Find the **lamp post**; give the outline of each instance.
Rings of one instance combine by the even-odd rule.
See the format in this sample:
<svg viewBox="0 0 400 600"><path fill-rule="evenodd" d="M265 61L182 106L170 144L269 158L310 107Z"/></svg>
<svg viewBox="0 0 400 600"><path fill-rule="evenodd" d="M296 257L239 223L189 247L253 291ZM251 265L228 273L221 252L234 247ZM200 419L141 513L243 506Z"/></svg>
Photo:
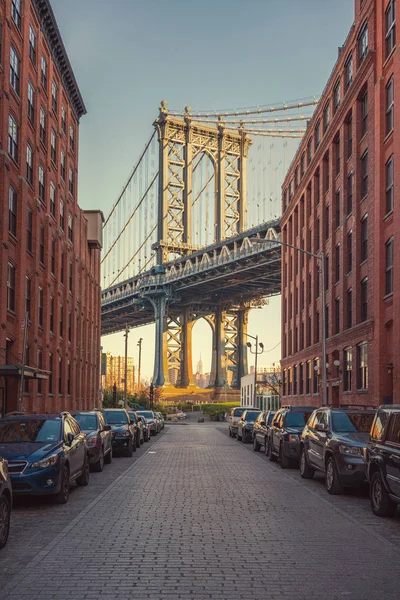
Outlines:
<svg viewBox="0 0 400 600"><path fill-rule="evenodd" d="M124 375L124 406L126 410L128 406L127 401L127 373L128 351L128 344L129 326L127 325L126 324L124 336L125 338L125 354Z"/></svg>
<svg viewBox="0 0 400 600"><path fill-rule="evenodd" d="M254 390L254 396L253 398L254 406L256 406L257 396L257 390L256 386L257 382L257 373L258 359L258 355L264 352L264 344L258 341L258 335L253 336L245 332L243 334L255 340L255 352L252 351L252 346L251 342L247 342L247 346L250 350L251 353L255 355L255 367ZM258 347L262 348L260 353Z"/></svg>
<svg viewBox="0 0 400 600"><path fill-rule="evenodd" d="M138 341L137 345L139 348L138 368L138 391L140 391L141 379L141 355L143 338L140 338Z"/></svg>
<svg viewBox="0 0 400 600"><path fill-rule="evenodd" d="M326 325L325 302L325 255L323 251L318 254L316 254L288 243L277 240L268 240L256 237L249 240L253 243L267 244L271 245L275 244L289 248L306 255L313 257L320 262L322 304L321 308L322 328L322 349L321 347L322 355L322 381L323 393L322 402L323 406L327 406L327 375L326 352Z"/></svg>

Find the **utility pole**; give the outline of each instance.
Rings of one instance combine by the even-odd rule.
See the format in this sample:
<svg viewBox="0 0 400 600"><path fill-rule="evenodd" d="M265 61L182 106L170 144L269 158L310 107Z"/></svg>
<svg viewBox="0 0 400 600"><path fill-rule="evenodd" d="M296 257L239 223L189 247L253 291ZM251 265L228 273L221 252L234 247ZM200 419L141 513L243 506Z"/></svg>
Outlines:
<svg viewBox="0 0 400 600"><path fill-rule="evenodd" d="M125 336L125 355L124 376L124 406L126 410L128 408L127 397L127 374L128 352L128 342L129 328L126 324L124 338Z"/></svg>
<svg viewBox="0 0 400 600"><path fill-rule="evenodd" d="M258 354L264 354L264 346L262 342L258 343L258 335L254 336L247 333L245 333L246 336L251 338L255 340L255 351L253 352L251 343L247 341L247 346L250 350L251 353L255 355L255 367L254 384L254 388L253 403L254 407L257 406L257 376L258 358ZM259 352L259 346L262 349Z"/></svg>
<svg viewBox="0 0 400 600"><path fill-rule="evenodd" d="M19 394L18 411L22 413L23 404L24 382L24 375L26 363L26 352L27 340L28 318L28 312L25 313L24 324L23 346L22 357L21 371L20 388Z"/></svg>
<svg viewBox="0 0 400 600"><path fill-rule="evenodd" d="M141 377L141 358L142 346L143 338L140 338L137 344L139 348L138 368L138 390L140 393Z"/></svg>

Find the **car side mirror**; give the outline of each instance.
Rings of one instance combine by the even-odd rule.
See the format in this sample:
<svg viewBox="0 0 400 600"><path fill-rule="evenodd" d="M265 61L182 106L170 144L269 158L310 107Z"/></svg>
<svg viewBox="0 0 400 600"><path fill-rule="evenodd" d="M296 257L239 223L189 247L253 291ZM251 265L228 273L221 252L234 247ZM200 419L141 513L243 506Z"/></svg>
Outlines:
<svg viewBox="0 0 400 600"><path fill-rule="evenodd" d="M315 426L315 430L321 432L326 432L327 430L327 426L326 424L318 423Z"/></svg>
<svg viewBox="0 0 400 600"><path fill-rule="evenodd" d="M74 440L74 435L72 433L68 433L67 436L67 443L70 447L71 446Z"/></svg>
<svg viewBox="0 0 400 600"><path fill-rule="evenodd" d="M105 425L103 429L103 431L111 431L111 426L109 425Z"/></svg>

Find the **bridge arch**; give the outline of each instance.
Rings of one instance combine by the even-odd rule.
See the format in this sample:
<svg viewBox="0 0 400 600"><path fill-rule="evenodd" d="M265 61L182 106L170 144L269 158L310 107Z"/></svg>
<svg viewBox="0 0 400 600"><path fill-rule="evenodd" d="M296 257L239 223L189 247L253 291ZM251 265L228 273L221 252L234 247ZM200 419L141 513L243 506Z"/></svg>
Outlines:
<svg viewBox="0 0 400 600"><path fill-rule="evenodd" d="M217 234L216 215L216 165L211 153L205 149L196 153L193 158L192 165L192 204L191 208L192 212L192 230L191 235L194 246L204 246L209 245L215 242Z"/></svg>

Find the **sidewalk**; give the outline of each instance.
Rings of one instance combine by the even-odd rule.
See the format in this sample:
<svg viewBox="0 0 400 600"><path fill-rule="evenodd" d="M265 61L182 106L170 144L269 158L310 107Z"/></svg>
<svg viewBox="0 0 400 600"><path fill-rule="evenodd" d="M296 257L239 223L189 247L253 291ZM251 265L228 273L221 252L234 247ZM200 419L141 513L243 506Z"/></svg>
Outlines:
<svg viewBox="0 0 400 600"><path fill-rule="evenodd" d="M400 585L400 556L397 548L387 540L371 532L299 484L218 430L217 424L191 422L185 427L168 427L164 436L90 505L1 592L6 600L60 600L75 599L109 600L118 598L220 600L270 600L318 598L325 600L349 599L354 600L398 600Z"/></svg>

